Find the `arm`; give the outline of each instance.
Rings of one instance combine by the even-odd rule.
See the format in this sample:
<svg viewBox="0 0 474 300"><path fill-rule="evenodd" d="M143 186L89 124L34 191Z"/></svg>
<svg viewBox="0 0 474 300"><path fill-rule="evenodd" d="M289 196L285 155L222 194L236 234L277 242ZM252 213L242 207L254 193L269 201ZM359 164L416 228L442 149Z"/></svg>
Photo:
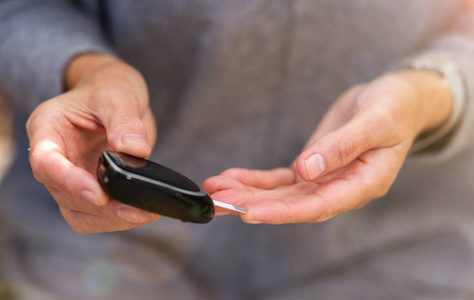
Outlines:
<svg viewBox="0 0 474 300"><path fill-rule="evenodd" d="M413 70L393 71L365 84L354 87L337 99L291 167L266 171L239 169L231 169L204 182L204 187L214 199L243 206L250 212L242 217L245 222L275 224L305 222L320 222L349 210L359 208L388 192L417 137L428 132L436 131L446 123L455 109L454 92L445 84L443 76L431 71ZM411 61L429 57L446 57L459 66L466 82L466 94L472 95L474 91L471 77L474 72L474 23L471 16L459 17L452 31L445 34L434 41L427 48L411 57ZM466 108L458 126L420 151L426 157L433 153L440 159L449 157L470 143L470 136L474 127L471 97L463 99Z"/></svg>
<svg viewBox="0 0 474 300"><path fill-rule="evenodd" d="M326 114L304 149L291 167L265 171L238 169L231 169L204 182L204 187L211 195L213 199L242 206L248 210L248 214L241 216L245 222L274 224L324 221L348 210L361 207L370 201L384 195L394 181L416 136L421 132L439 127L448 117L451 110L451 93L438 76L427 71L400 71L387 74L366 84L354 87L340 97Z"/></svg>
<svg viewBox="0 0 474 300"><path fill-rule="evenodd" d="M157 220L159 216L129 207L111 199L103 192L95 176L97 160L103 150L112 149L140 157L148 157L155 139L155 124L149 107L147 86L141 74L132 67L114 57L102 37L100 28L96 22L76 9L70 1L46 0L20 1L0 1L0 80L9 99L17 106L33 112L26 125L30 144L30 162L35 178L44 184L56 201L64 218L75 231L83 233L124 230Z"/></svg>
<svg viewBox="0 0 474 300"><path fill-rule="evenodd" d="M65 81L68 88L67 92L44 102L35 109L27 123L27 130L30 143L30 161L35 178L45 185L56 201L62 214L70 226L77 232L84 233L124 230L157 220L159 216L127 206L109 198L102 190L96 178L97 159L104 150L111 149L142 158L149 156L156 136L154 119L148 104L147 88L143 78L135 69L113 57L95 54L84 54L74 58L67 69Z"/></svg>

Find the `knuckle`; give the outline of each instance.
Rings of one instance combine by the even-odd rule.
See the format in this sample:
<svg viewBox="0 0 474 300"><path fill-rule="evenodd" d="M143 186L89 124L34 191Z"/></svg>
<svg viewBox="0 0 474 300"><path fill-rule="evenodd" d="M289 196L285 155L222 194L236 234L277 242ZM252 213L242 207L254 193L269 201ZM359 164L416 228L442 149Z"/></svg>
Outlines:
<svg viewBox="0 0 474 300"><path fill-rule="evenodd" d="M346 138L340 137L342 138L338 138L332 146L331 152L336 153L337 157L342 164L346 164L351 161L350 160L351 155L353 147L352 143Z"/></svg>
<svg viewBox="0 0 474 300"><path fill-rule="evenodd" d="M339 208L335 207L329 203L328 204L328 200L323 197L320 197L320 203L322 207L320 214L315 217L313 221L318 223L323 222L334 217L342 212Z"/></svg>
<svg viewBox="0 0 474 300"><path fill-rule="evenodd" d="M374 119L376 124L379 129L379 130L383 130L383 132L387 132L387 130L391 131L395 128L397 128L397 124L400 123L394 118L394 114L393 110L390 110L384 107L379 107L373 114Z"/></svg>
<svg viewBox="0 0 474 300"><path fill-rule="evenodd" d="M385 141L390 143L402 140L410 131L411 125L401 121L397 116L403 115L405 113L401 111L396 112L397 108L389 107L382 107L377 107L371 115L373 119L372 121L375 135L383 136Z"/></svg>
<svg viewBox="0 0 474 300"><path fill-rule="evenodd" d="M130 126L130 124L134 124L138 122L136 121L140 121L139 117L134 114L130 113L126 113L128 114L125 114L113 119L111 123L112 128L118 128L124 126Z"/></svg>
<svg viewBox="0 0 474 300"><path fill-rule="evenodd" d="M133 99L134 94L131 90L126 87L129 86L122 81L110 81L106 82L100 81L100 83L94 86L94 91L91 96L93 100L97 101L97 103L104 103L110 104L112 99L122 99L126 100Z"/></svg>
<svg viewBox="0 0 474 300"><path fill-rule="evenodd" d="M99 110L108 110L111 106L117 108L124 105L132 107L138 105L143 104L143 100L149 97L139 97L136 92L134 84L129 81L125 78L121 78L121 80L112 81L106 83L102 82L94 87L94 91L91 95L91 102L96 104ZM148 102L147 99L145 104L145 106Z"/></svg>
<svg viewBox="0 0 474 300"><path fill-rule="evenodd" d="M328 209L319 215L314 221L315 222L320 223L328 220L334 217L340 213L336 210L332 209Z"/></svg>

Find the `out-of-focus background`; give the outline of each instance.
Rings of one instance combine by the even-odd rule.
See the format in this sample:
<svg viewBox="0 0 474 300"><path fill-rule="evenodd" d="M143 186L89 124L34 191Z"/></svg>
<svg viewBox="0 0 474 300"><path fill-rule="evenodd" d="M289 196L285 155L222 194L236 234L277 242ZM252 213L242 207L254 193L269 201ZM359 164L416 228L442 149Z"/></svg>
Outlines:
<svg viewBox="0 0 474 300"><path fill-rule="evenodd" d="M9 165L13 157L13 153L12 136L11 138L12 130L12 115L9 107L0 94L0 181L2 180Z"/></svg>

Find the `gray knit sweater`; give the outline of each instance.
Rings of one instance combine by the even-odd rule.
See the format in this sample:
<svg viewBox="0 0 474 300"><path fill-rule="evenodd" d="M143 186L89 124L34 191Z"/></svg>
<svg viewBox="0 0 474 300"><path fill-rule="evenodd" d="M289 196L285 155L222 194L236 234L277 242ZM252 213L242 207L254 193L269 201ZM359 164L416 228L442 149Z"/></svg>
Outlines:
<svg viewBox="0 0 474 300"><path fill-rule="evenodd" d="M398 299L474 299L474 186L471 175L474 169L474 152L469 144L473 135L472 106L468 104L462 123L443 148L408 160L388 195L357 211L348 212L324 223L271 226L243 224L238 217L220 217L205 225L193 225L166 218L127 232L87 235L76 235L63 220L54 201L43 186L35 182L29 168L23 126L25 118L38 103L61 93L63 69L72 56L92 51L117 55L141 71L148 83L152 105L158 124L158 140L152 159L179 171L198 182L231 167L270 168L288 165L295 158L323 115L339 94L351 86L375 78L406 58L431 53L441 53L451 56L462 69L470 95L474 92L474 22L466 16L461 0L193 0L124 0L108 1L0 0L0 88L16 108L18 128L18 158L0 188L1 235L0 268L0 295L14 293L22 299Z"/></svg>

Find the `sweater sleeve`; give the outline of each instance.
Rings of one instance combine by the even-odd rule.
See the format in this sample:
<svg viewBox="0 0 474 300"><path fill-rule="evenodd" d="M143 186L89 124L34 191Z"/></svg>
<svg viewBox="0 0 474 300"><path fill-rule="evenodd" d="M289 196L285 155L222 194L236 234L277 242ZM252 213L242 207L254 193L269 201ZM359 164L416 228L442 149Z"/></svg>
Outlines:
<svg viewBox="0 0 474 300"><path fill-rule="evenodd" d="M440 59L448 60L458 68L462 81L462 85L463 91L453 91L453 96L462 97L464 99L457 99L454 104L459 105L461 100L463 110L458 121L449 133L443 136L438 140L417 152L414 152L412 156L428 161L437 160L442 161L448 159L462 150L474 143L472 136L474 132L474 12L468 11L463 11L453 23L453 27L448 31L431 41L427 47L407 60L416 63L422 60L426 61L432 59L435 61Z"/></svg>
<svg viewBox="0 0 474 300"><path fill-rule="evenodd" d="M27 112L31 111L40 103L59 94L63 91L63 75L65 67L71 58L81 53L92 52L113 53L103 37L98 21L75 6L74 2L62 0L0 0L0 85L1 91L14 106Z"/></svg>

